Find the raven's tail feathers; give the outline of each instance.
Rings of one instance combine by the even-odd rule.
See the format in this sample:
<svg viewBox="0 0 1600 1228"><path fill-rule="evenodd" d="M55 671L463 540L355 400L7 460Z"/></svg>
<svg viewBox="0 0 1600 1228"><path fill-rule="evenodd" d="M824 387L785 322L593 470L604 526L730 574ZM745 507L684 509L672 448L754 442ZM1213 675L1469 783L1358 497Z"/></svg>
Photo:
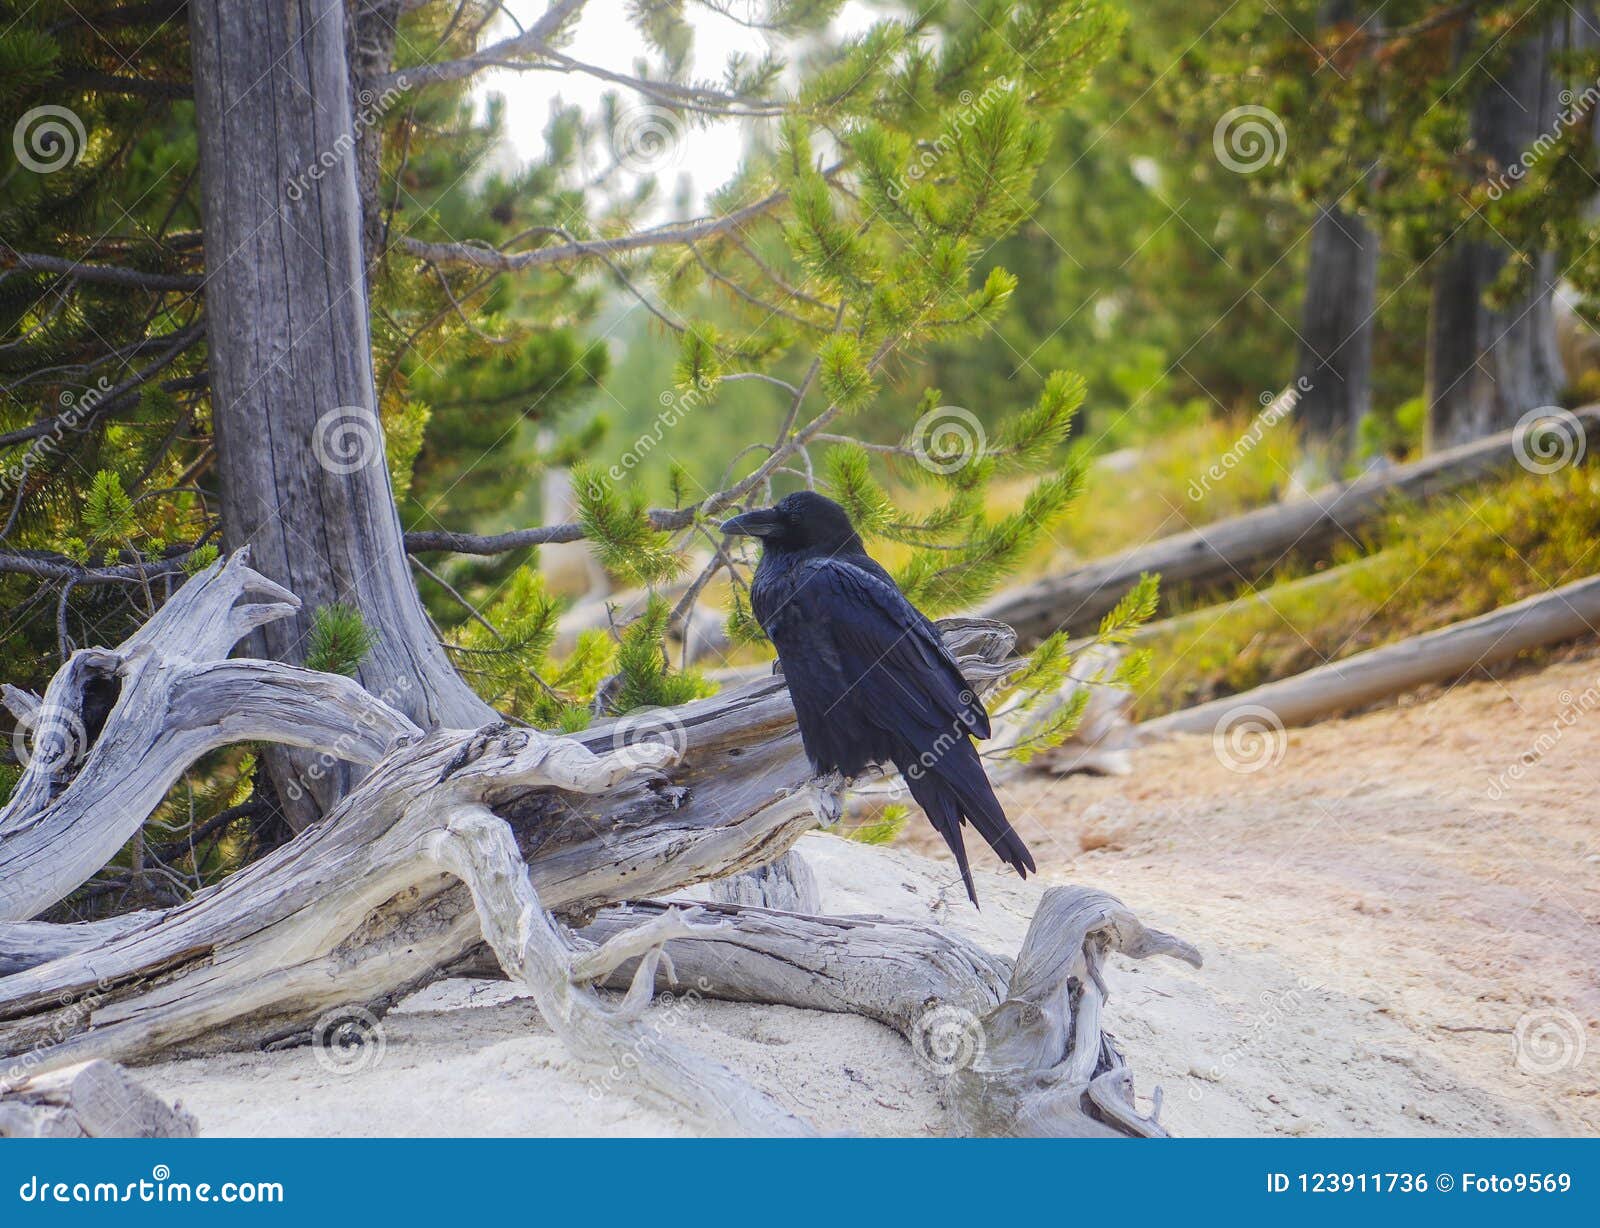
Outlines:
<svg viewBox="0 0 1600 1228"><path fill-rule="evenodd" d="M977 899L961 828L963 822L970 821L999 857L1024 878L1037 869L1033 857L1010 824L988 780L976 750L970 741L964 740L928 767L919 761L911 765L899 765L910 792L955 855L968 896L976 907Z"/></svg>

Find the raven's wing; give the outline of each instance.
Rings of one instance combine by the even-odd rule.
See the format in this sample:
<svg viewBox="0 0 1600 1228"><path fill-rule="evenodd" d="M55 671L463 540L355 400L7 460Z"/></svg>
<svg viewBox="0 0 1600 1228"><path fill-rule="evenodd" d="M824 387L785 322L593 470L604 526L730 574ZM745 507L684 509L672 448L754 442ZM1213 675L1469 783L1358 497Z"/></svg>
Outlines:
<svg viewBox="0 0 1600 1228"><path fill-rule="evenodd" d="M818 766L855 774L868 762L894 762L905 776L914 796L955 853L968 889L972 889L959 825L969 819L1000 856L1021 872L1034 868L1032 858L1008 823L969 736L990 736L988 715L936 630L879 569L836 557L808 560L798 565L783 583L763 593L757 614L778 647L808 753Z"/></svg>
<svg viewBox="0 0 1600 1228"><path fill-rule="evenodd" d="M927 749L932 740L957 730L982 738L990 735L988 715L933 625L907 601L887 576L837 556L801 561L777 583L760 586L753 595L756 615L779 651L809 751L823 769L837 768L851 775L867 762L887 762L893 752Z"/></svg>

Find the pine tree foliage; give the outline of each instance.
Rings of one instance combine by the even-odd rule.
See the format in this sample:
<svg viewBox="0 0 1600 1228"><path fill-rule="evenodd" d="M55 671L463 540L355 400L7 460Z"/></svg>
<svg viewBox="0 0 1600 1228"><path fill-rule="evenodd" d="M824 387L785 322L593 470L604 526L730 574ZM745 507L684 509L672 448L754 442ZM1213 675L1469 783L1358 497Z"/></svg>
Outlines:
<svg viewBox="0 0 1600 1228"><path fill-rule="evenodd" d="M1038 208L1039 175L1064 112L1111 49L1125 19L1113 0L943 0L888 14L846 38L830 31L840 0L712 6L771 35L770 54L732 56L718 77L689 71L694 27L674 0L629 5L627 17L649 43L649 62L603 76L616 88L596 115L555 100L535 159L506 158L506 106L476 93L471 73L434 79L424 69L478 55L502 34L497 3L401 5L392 71L362 94L381 155L368 213L372 360L391 483L406 527L487 531L540 521L535 480L546 466L570 466L578 508L563 540L584 538L613 577L653 590L640 616L623 626L588 631L557 652L561 604L544 586L527 545L491 557L433 559L418 568L423 595L462 674L508 715L548 728L580 729L595 715L684 702L709 690L700 676L671 667L663 642L698 600L727 600L736 642L759 642L740 564L716 530L724 517L804 483L839 497L872 544L894 550L900 583L931 614L968 609L1045 544L1081 489L1086 454L1071 436L1085 381L1061 372L966 407L904 390L905 374L938 346L992 337L1020 283L989 254ZM198 158L186 26L162 6L83 0L67 15L0 1L0 96L12 110L67 106L85 134L64 165L42 173L0 148L0 343L0 551L23 550L65 566L174 561L190 572L216 558L218 478L207 366ZM644 111L669 140L695 141L731 117L755 120L748 158L704 208L714 227L661 225L664 189L616 139ZM615 436L605 415L572 422L571 410L609 377L613 356L595 323L616 302L640 305L676 354L658 385L606 389L660 420L636 440ZM0 593L19 610L0 644L19 684L46 677L60 652L51 585L0 569ZM717 433L721 478L693 473L662 447L670 506L655 507L645 484L616 477L686 419ZM116 643L162 594L157 587L128 585L61 597L62 620ZM375 642L361 612L336 603L316 610L305 656L312 667L353 674ZM580 4L520 64L531 72L599 74L568 51ZM1063 674L1064 646L1047 642L1029 662L1018 697L1042 696ZM240 777L198 783L196 814L228 812ZM141 275L132 285L61 274L74 260ZM1142 594L1113 631L1122 636L1148 611ZM776 428L761 439L746 425L759 410Z"/></svg>
<svg viewBox="0 0 1600 1228"><path fill-rule="evenodd" d="M349 676L355 675L361 663L376 643L376 634L367 624L358 609L341 603L331 603L314 610L306 652L306 668Z"/></svg>

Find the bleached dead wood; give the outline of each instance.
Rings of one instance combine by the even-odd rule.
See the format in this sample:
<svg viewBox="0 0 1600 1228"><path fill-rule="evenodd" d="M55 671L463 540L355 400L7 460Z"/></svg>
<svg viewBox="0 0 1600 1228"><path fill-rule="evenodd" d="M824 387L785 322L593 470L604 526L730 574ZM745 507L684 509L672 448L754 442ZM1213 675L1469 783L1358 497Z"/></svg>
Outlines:
<svg viewBox="0 0 1600 1228"><path fill-rule="evenodd" d="M236 643L257 627L290 614L300 605L294 596L248 568L248 552L239 551L185 584L151 619L116 650L89 648L74 653L37 701L12 688L6 698L21 726L18 741L27 760L21 779L0 814L0 922L27 920L63 898L103 866L134 833L192 762L211 750L255 739L325 752L328 762L374 763L397 736L418 732L408 719L346 678L264 661L226 659Z"/></svg>
<svg viewBox="0 0 1600 1228"><path fill-rule="evenodd" d="M1149 1113L1140 1113L1135 1105L1132 1074L1103 1024L1107 991L1100 971L1112 951L1136 958L1167 954L1199 968L1202 959L1196 949L1175 937L1145 927L1116 898L1092 889L1064 888L1047 891L1032 921L1003 999L981 1017L970 1035L977 1051L954 1072L958 1109L969 1133L1056 1137L1119 1133L1161 1137L1159 1092ZM958 1026L954 1040L959 1045L963 1034Z"/></svg>
<svg viewBox="0 0 1600 1228"><path fill-rule="evenodd" d="M1131 1073L1105 1027L1106 989L1100 972L1111 952L1138 959L1162 953L1199 967L1200 954L1187 943L1143 926L1120 902L1103 892L1081 887L1055 887L1045 893L1015 962L982 950L940 927L873 917L818 917L745 907L703 905L706 915L727 917L729 928L673 949L673 976L658 972L658 988L706 997L865 1015L905 1035L922 1064L951 1080L959 1128L969 1134L1061 1137L1165 1134L1158 1123L1159 1089L1151 1112L1141 1113L1135 1105ZM664 915L665 904L645 904L605 910L582 935L610 942ZM614 973L612 988L633 983L629 966Z"/></svg>
<svg viewBox="0 0 1600 1228"><path fill-rule="evenodd" d="M293 608L291 599L234 560L211 569L174 599L215 604L203 634L176 618L154 623L119 649L79 653L59 673L39 705L13 697L43 731L84 727L77 754L37 755L0 836L0 864L18 868L5 896L12 925L0 925L0 1011L0 1078L16 1085L97 1060L140 1060L182 1052L313 1041L328 1012L381 1011L487 943L504 973L528 987L554 1031L582 1057L630 1070L640 1089L710 1130L768 1134L804 1132L806 1124L707 1056L666 1042L640 1019L671 941L681 960L733 941L747 956L722 982L727 996L793 1002L804 993L758 972L821 957L837 983L832 1009L860 1010L917 1034L912 1005L961 1000L977 1011L996 1002L1004 964L923 927L822 919L752 922L747 911L713 904L660 911L611 935L568 929L608 906L758 870L721 893L814 908L816 887L788 847L838 803L833 783L811 780L781 677L768 677L715 699L562 737L503 726L421 733L352 683L260 662L216 660L247 629ZM192 757L235 738L274 738L362 759L388 753L321 823L231 879L174 908L81 925L50 927L27 919L89 874L135 829ZM986 691L1014 670L1010 629L980 620L953 620L941 627L973 685ZM77 849L68 872L41 873L34 834L42 826ZM619 1004L595 989L627 964L636 968ZM32 1115L30 1128L67 1129L63 1118Z"/></svg>
<svg viewBox="0 0 1600 1228"><path fill-rule="evenodd" d="M1592 577L1464 621L1338 661L1234 695L1147 721L1138 727L1142 737L1160 737L1171 733L1219 731L1242 709L1264 709L1285 726L1306 724L1331 713L1362 706L1426 684L1449 681L1477 667L1501 663L1523 651L1594 635L1600 626L1600 577Z"/></svg>
<svg viewBox="0 0 1600 1228"><path fill-rule="evenodd" d="M641 954L637 936L611 955L573 939L555 918L742 872L774 861L815 822L816 782L810 780L781 678L769 678L737 692L659 715L657 731L624 719L567 739L504 726L418 735L385 718L379 728L402 731L399 742L323 822L241 873L182 905L109 926L69 927L56 939L33 924L0 936L0 950L60 953L0 980L0 1046L15 1071L50 1071L95 1058L137 1060L178 1051L267 1044L309 1036L320 1014L353 1006L380 1011L488 938L508 974L530 986L555 1029L581 1054L608 1062L646 1046L637 1075L647 1089L714 1129L789 1133L801 1125L706 1057L660 1050L638 1029L636 1016L651 977L614 1012L589 987L622 958ZM133 742L127 723L140 732L151 777L181 772L192 744L166 736L163 719L177 712L183 729L198 724L173 685L161 705L130 705L124 690L60 796L92 785L96 755ZM304 693L258 662L237 662L253 715L241 736L260 737L307 716ZM1008 671L1009 631L967 621L948 630L976 685L988 685ZM130 807L110 785L73 814L83 839L111 851L125 837ZM647 963L662 940L695 937L693 922L665 920L646 944ZM29 902L57 895L67 879L56 877L49 891L12 891L11 916L29 916ZM187 679L194 670L154 651L147 669ZM61 684L81 667L68 665L46 695L46 704L79 695ZM27 836L29 824L17 817L0 848ZM160 798L153 788L138 796L146 813Z"/></svg>
<svg viewBox="0 0 1600 1228"><path fill-rule="evenodd" d="M1316 555L1378 517L1394 498L1423 499L1463 486L1513 465L1516 456L1514 432L1505 432L1407 464L1368 474L1354 481L1193 530L999 594L984 605L980 613L1011 625L1024 642L1034 642L1056 631L1088 632L1144 572L1160 572L1164 585L1244 582L1257 579L1287 554ZM1584 452L1600 446L1600 405L1576 411Z"/></svg>
<svg viewBox="0 0 1600 1228"><path fill-rule="evenodd" d="M138 1138L193 1137L197 1132L196 1120L179 1106L171 1106L138 1084L121 1068L107 1061L90 1061L9 1085L0 1081L0 1138Z"/></svg>

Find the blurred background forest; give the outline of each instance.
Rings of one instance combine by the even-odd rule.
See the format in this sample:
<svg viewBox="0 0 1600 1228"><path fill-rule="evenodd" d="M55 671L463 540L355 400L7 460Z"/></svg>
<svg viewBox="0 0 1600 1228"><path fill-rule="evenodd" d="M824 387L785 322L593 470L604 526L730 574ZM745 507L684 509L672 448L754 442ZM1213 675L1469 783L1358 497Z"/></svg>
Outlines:
<svg viewBox="0 0 1600 1228"><path fill-rule="evenodd" d="M665 577L624 521L642 505L684 509L755 467L745 448L780 435L842 284L892 315L897 265L823 270L821 197L868 201L893 237L973 220L948 257L976 282L968 313L874 366L822 345L819 360L840 396L871 376L845 438L818 437L811 478L882 530L872 545L933 613L969 608L1003 587L1516 429L1523 463L1425 502L1396 499L1354 533L1279 554L1260 571L1165 587L1162 615L1223 604L1203 625L1171 617L1146 638L1153 668L1129 671L1139 715L1154 716L1461 619L1594 573L1600 499L1573 411L1600 397L1597 137L1600 24L1591 5L1543 0L1233 0L1014 5L986 0L657 0L557 5L351 3L352 55L383 60L357 91L354 153L364 199L373 360L387 465L426 610L470 683L502 709L546 725L580 723L596 685L620 664L606 615L569 634L561 619ZM210 370L195 307L202 212L185 3L0 3L0 85L12 138L0 154L0 606L0 656L8 682L38 690L73 646L120 641L159 603L162 586L99 583L99 571L150 564L167 577L208 563L219 544ZM916 434L950 409L1032 470L951 477ZM598 543L445 552L428 533L500 534L578 517ZM248 761L197 776L176 809L233 819L250 806ZM512 249L680 226L685 236L597 259L517 261ZM789 185L775 224L695 239L686 220L727 215L775 176ZM354 669L366 630L330 607L303 655L323 668ZM736 592L714 576L704 595L736 624L716 666L746 662ZM689 673L646 698L678 700L716 683ZM538 70L514 70L483 50L518 41ZM583 505L581 484L609 473L618 502ZM962 178L978 146L999 170L974 186ZM429 76L428 64L477 56L471 74ZM312 169L275 168L292 200ZM132 269L128 277L74 273L75 261ZM912 532L893 520L884 499L924 517ZM774 478L779 493L809 477L793 464ZM957 575L925 561L965 550ZM939 536L959 523L984 550ZM796 109L815 121L803 142L790 126Z"/></svg>

